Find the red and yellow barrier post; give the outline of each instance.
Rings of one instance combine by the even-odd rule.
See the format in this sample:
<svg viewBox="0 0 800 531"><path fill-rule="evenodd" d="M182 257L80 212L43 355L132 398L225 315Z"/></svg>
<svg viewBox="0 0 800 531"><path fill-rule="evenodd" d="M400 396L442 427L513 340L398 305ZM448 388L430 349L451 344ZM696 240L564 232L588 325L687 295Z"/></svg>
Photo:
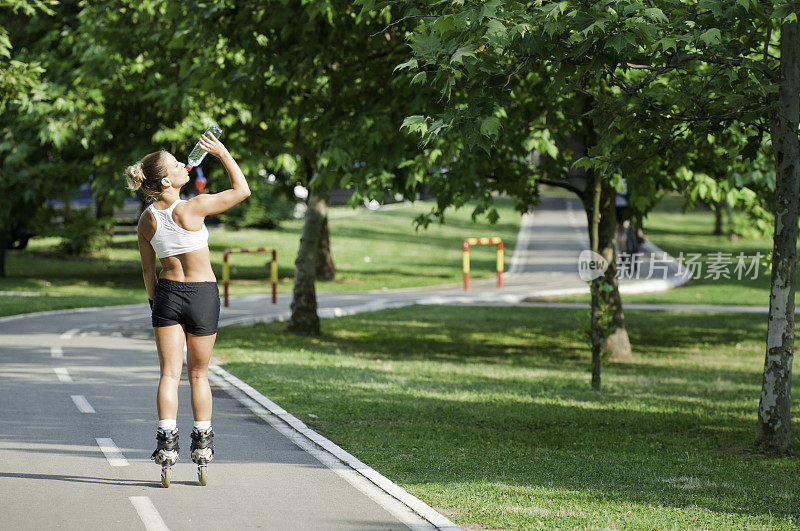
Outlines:
<svg viewBox="0 0 800 531"><path fill-rule="evenodd" d="M503 280L502 276L504 267L504 255L502 238L496 237L489 237L487 238L465 238L462 243L463 269L463 274L464 290L469 290L470 268L469 251L470 245L497 245L497 260L496 264L497 274L497 288L503 288Z"/></svg>
<svg viewBox="0 0 800 531"><path fill-rule="evenodd" d="M277 304L277 287L278 275L277 252L274 248L269 249L261 247L255 250L245 249L240 249L236 250L230 249L226 249L223 254L223 275L224 297L224 306L229 307L229 293L230 273L229 258L230 254L238 252L240 253L259 252L271 252L271 257L268 281L271 281L272 295L272 303Z"/></svg>

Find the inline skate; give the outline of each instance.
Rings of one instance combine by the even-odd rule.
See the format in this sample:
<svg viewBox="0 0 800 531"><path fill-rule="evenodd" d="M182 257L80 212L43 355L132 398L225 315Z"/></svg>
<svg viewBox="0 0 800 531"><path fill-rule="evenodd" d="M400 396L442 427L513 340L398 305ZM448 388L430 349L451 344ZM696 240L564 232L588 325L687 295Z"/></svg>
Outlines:
<svg viewBox="0 0 800 531"><path fill-rule="evenodd" d="M158 429L156 434L157 446L151 457L156 463L162 465L161 480L162 486L166 488L170 486L171 468L178 459L179 455L178 434L177 430L167 432L162 429Z"/></svg>
<svg viewBox="0 0 800 531"><path fill-rule="evenodd" d="M207 464L212 461L214 452L213 443L214 432L211 429L202 431L195 428L190 435L192 439L191 446L191 455L192 461L198 465L198 481L203 486L207 485Z"/></svg>

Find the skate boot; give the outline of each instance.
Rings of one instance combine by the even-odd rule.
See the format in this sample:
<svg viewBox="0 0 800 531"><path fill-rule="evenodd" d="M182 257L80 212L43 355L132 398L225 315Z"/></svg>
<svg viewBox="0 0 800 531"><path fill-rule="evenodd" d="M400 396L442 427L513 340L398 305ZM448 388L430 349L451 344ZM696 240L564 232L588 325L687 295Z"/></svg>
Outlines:
<svg viewBox="0 0 800 531"><path fill-rule="evenodd" d="M179 448L178 441L179 437L177 431L166 432L162 429L158 429L156 434L157 446L151 457L156 463L162 465L161 481L163 487L167 488L170 484L171 467L178 460Z"/></svg>
<svg viewBox="0 0 800 531"><path fill-rule="evenodd" d="M192 439L191 446L191 455L192 461L198 465L198 480L201 485L205 486L207 483L207 464L212 461L214 452L213 443L214 432L211 430L200 431L195 428L190 435Z"/></svg>

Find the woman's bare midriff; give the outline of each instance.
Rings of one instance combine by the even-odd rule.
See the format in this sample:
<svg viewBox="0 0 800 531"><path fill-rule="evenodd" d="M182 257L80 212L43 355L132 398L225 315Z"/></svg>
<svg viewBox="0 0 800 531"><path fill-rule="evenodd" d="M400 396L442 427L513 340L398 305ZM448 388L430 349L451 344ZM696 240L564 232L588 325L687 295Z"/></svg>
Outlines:
<svg viewBox="0 0 800 531"><path fill-rule="evenodd" d="M216 282L216 278L210 263L210 253L208 247L204 247L195 251L160 259L162 266L162 270L158 278L182 282Z"/></svg>

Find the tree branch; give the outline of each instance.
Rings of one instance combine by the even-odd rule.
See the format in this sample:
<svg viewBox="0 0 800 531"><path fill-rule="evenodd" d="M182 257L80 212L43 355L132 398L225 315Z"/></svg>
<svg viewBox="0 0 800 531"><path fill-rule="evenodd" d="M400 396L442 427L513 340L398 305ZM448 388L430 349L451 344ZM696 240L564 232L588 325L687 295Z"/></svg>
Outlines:
<svg viewBox="0 0 800 531"><path fill-rule="evenodd" d="M553 186L560 187L574 193L579 196L582 194L581 190L574 186L564 181L556 181L548 179L538 178L534 181L537 183Z"/></svg>
<svg viewBox="0 0 800 531"><path fill-rule="evenodd" d="M772 29L771 24L768 24L767 30L767 34L764 45L764 49L763 53L764 57L762 62L765 66L769 56L768 49L769 51L769 46L771 39L771 35Z"/></svg>
<svg viewBox="0 0 800 531"><path fill-rule="evenodd" d="M603 67L607 74L611 77L611 84L617 86L626 92L630 94L630 85L622 79L615 75L612 69L611 69L606 65Z"/></svg>
<svg viewBox="0 0 800 531"><path fill-rule="evenodd" d="M390 28L405 21L406 20L416 18L435 18L435 15L410 15L401 18L396 21L389 24L384 28L378 32L370 35L370 37L376 36L385 32Z"/></svg>

